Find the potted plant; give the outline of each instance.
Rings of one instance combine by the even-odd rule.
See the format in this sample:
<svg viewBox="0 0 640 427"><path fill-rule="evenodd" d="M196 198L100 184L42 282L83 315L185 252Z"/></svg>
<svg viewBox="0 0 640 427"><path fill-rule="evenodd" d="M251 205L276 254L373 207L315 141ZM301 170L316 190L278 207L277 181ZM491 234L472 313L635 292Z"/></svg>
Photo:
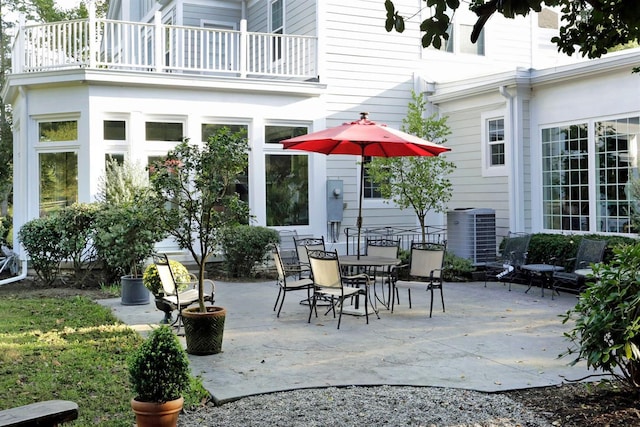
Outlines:
<svg viewBox="0 0 640 427"><path fill-rule="evenodd" d="M233 132L225 126L215 132L202 146L192 145L186 139L172 150L165 159L150 166L152 188L170 209L164 210L165 227L181 248L189 252L199 269L198 280L199 303L197 308L182 310L188 354L215 354L221 351L222 341L226 311L223 307L205 306L204 293L205 268L207 260L218 250L225 230L236 225L249 222L249 207L235 191L235 183L238 175L244 172L248 165L248 143L244 131Z"/></svg>
<svg viewBox="0 0 640 427"><path fill-rule="evenodd" d="M142 344L128 359L128 368L130 381L135 395L131 400L131 405L136 417L138 427L149 426L176 426L179 414L183 406L183 393L188 390L190 382L190 374L188 358L177 338L168 326L164 325L152 331L148 337Z"/></svg>
<svg viewBox="0 0 640 427"><path fill-rule="evenodd" d="M155 304L157 308L165 313L165 317L161 320L160 324L169 324L172 320L172 315L173 307L162 299L164 295L162 284L155 264L151 263L146 268L143 275L143 285L155 296ZM189 272L183 264L175 260L169 260L169 264L175 278L178 292L186 289L189 285L197 280L193 274Z"/></svg>
<svg viewBox="0 0 640 427"><path fill-rule="evenodd" d="M96 216L96 224L95 245L99 258L103 260L107 267L116 277L120 275L122 305L149 304L149 293L143 283L142 276L145 261L154 253L156 243L163 239L166 235L162 222L157 219L163 210L161 201L156 198L155 193L150 190L147 175L144 169L126 161L122 164L111 160L107 165L105 176L102 180L98 198L101 207Z"/></svg>

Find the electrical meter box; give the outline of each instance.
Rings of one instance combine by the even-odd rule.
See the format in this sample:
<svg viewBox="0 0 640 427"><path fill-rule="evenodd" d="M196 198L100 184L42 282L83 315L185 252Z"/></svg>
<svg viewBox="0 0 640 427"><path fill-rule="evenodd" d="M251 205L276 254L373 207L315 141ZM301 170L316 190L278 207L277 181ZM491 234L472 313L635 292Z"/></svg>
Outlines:
<svg viewBox="0 0 640 427"><path fill-rule="evenodd" d="M327 200L326 204L327 208L327 222L342 222L343 218L343 180L327 180Z"/></svg>

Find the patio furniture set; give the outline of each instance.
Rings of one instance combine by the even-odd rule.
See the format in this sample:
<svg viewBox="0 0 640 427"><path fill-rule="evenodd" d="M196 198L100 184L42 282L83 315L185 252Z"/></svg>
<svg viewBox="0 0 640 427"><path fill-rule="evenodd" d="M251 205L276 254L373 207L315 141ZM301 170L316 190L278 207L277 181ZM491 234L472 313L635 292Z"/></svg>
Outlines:
<svg viewBox="0 0 640 427"><path fill-rule="evenodd" d="M379 319L379 305L392 311L400 298L399 289L407 289L408 301L411 309L411 290L421 289L431 293L430 316L432 316L434 291L439 289L444 312L444 299L442 291L442 276L446 243L412 243L409 265L402 265L398 257L400 241L388 239L368 239L365 253L361 255L340 255L335 251L326 250L323 238L299 238L293 237L297 256L296 261L285 263L279 246L275 245L272 250L273 259L276 266L279 290L273 309L279 316L287 293L295 291L305 291L308 297L300 302L309 305L308 323L321 305L326 309L325 315L331 313L339 318L337 327L339 330L343 314L364 315L368 324L369 316L369 308Z"/></svg>

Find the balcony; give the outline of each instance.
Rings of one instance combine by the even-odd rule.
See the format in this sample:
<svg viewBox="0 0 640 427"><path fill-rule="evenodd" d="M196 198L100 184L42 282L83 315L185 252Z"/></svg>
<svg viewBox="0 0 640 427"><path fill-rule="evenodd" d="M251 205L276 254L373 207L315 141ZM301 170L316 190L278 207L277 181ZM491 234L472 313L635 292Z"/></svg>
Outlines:
<svg viewBox="0 0 640 427"><path fill-rule="evenodd" d="M223 30L162 24L160 15L156 14L154 23L139 23L90 18L81 20L32 25L21 25L14 41L12 53L12 73L36 73L80 68L125 71L144 73L177 73L215 77L250 78L262 78L283 81L317 81L317 38L310 36L247 32L247 20L240 21L240 31Z"/></svg>

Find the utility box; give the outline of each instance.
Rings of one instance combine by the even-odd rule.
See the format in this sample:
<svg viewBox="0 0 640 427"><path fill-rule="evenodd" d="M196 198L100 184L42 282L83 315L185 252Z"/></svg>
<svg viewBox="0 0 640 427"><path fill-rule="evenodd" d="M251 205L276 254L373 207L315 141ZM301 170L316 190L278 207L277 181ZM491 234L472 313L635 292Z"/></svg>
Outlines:
<svg viewBox="0 0 640 427"><path fill-rule="evenodd" d="M476 265L481 265L486 262L495 261L496 255L496 231L495 210L486 208L463 208L447 212L447 249L459 257L469 259Z"/></svg>

